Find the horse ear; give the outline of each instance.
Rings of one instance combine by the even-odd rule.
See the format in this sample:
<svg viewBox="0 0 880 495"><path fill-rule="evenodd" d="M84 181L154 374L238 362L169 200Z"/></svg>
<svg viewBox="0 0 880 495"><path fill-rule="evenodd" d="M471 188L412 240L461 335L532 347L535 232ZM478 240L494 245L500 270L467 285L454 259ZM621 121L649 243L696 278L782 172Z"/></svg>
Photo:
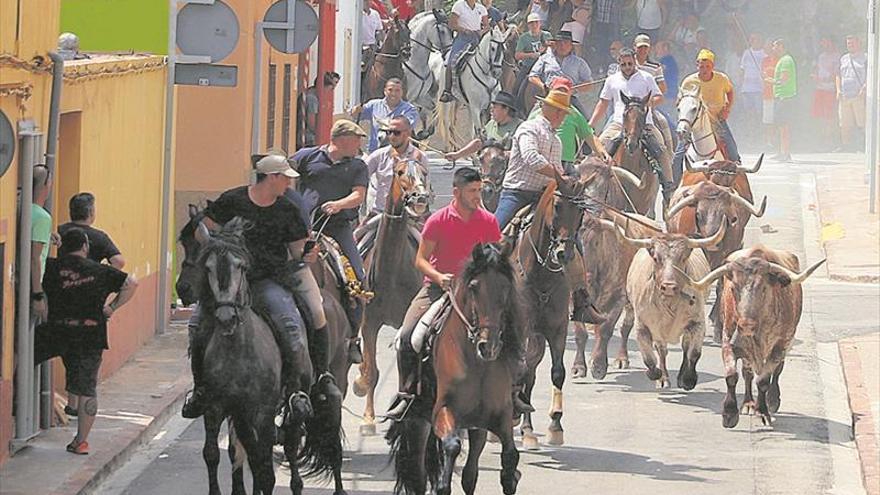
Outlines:
<svg viewBox="0 0 880 495"><path fill-rule="evenodd" d="M642 105L647 105L650 100L652 96L650 93L644 96L641 100Z"/></svg>
<svg viewBox="0 0 880 495"><path fill-rule="evenodd" d="M199 222L198 226L195 231L194 235L196 240L200 245L204 245L210 241L211 235L208 229L203 222Z"/></svg>
<svg viewBox="0 0 880 495"><path fill-rule="evenodd" d="M485 259L484 244L478 243L474 245L472 251L471 256L474 262L481 262Z"/></svg>
<svg viewBox="0 0 880 495"><path fill-rule="evenodd" d="M190 219L192 219L196 217L198 213L198 208L193 204L189 204L188 207L188 214Z"/></svg>
<svg viewBox="0 0 880 495"><path fill-rule="evenodd" d="M504 240L500 244L500 249L502 258L509 259L513 252L515 247L515 241L509 237L505 236Z"/></svg>
<svg viewBox="0 0 880 495"><path fill-rule="evenodd" d="M621 101L622 101L624 105L629 105L631 101L629 97L622 91L624 90L620 90L619 93L620 93Z"/></svg>

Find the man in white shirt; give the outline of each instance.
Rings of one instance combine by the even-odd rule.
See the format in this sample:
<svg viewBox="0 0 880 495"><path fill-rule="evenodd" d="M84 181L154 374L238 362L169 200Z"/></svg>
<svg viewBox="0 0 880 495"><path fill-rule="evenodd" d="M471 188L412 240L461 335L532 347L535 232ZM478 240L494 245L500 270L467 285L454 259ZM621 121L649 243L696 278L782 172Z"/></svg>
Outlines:
<svg viewBox="0 0 880 495"><path fill-rule="evenodd" d="M750 47L743 52L740 63L740 70L742 76L741 93L740 97L746 124L745 128L750 130L752 134L751 138L754 142L759 136L754 134L762 132L760 125L763 108L763 94L764 84L762 70L762 64L767 55L763 48L763 39L758 33L752 33L749 38Z"/></svg>
<svg viewBox="0 0 880 495"><path fill-rule="evenodd" d="M365 0L363 10L361 16L361 32L362 58L362 72L368 71L372 66L378 47L377 32L384 31L384 25L379 13L374 9L372 9L368 0Z"/></svg>
<svg viewBox="0 0 880 495"><path fill-rule="evenodd" d="M623 117L626 105L625 99L642 99L650 96L649 104L651 108L663 102L663 95L652 75L636 68L636 61L634 51L625 47L618 55L619 71L608 76L600 93L598 102L590 120L591 127L596 128L600 121L606 114L609 105L613 105L612 116L600 136L600 140L613 158L624 138ZM652 112L648 109L644 131L645 143L648 153L662 166L662 176L660 181L664 197L668 201L674 190L674 184L672 180L671 161L661 133L654 124Z"/></svg>
<svg viewBox="0 0 880 495"><path fill-rule="evenodd" d="M471 47L478 44L482 35L488 29L489 23L488 11L484 5L476 0L459 0L453 5L449 25L456 33L447 60L447 65L445 75L445 87L439 101L446 103L455 99L452 93L452 83L456 64L461 54Z"/></svg>
<svg viewBox="0 0 880 495"><path fill-rule="evenodd" d="M853 146L853 142L858 138L853 134L864 135L863 132L852 132L856 130L860 131L864 129L866 112L867 74L867 54L862 50L861 41L857 36L850 35L846 37L847 52L841 58L836 84L837 95L839 103L839 116L841 131L842 150L863 150L864 146Z"/></svg>
<svg viewBox="0 0 880 495"><path fill-rule="evenodd" d="M367 165L370 178L370 187L373 197L369 205L370 214L380 213L385 209L387 198L392 182L395 165L401 161L417 162L426 176L428 172L428 160L426 155L413 145L410 138L412 127L408 119L401 114L392 118L389 123L386 132L388 136L389 145L380 148L371 153L365 160Z"/></svg>

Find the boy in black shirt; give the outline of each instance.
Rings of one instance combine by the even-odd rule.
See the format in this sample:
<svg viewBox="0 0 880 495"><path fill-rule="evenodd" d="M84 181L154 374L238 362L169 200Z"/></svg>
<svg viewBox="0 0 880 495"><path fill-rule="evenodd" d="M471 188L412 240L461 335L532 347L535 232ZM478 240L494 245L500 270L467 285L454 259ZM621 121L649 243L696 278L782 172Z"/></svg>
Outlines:
<svg viewBox="0 0 880 495"><path fill-rule="evenodd" d="M77 434L67 448L70 453L88 454L87 438L98 410L96 392L97 377L104 349L108 348L106 322L116 310L133 296L137 286L134 277L112 267L88 259L89 239L84 230L75 227L65 230L58 259L48 259L43 282L43 289L48 299L48 322L37 329L35 340L35 363L61 355L66 369L67 391L77 406L78 420ZM117 295L108 302L108 296L113 293Z"/></svg>
<svg viewBox="0 0 880 495"><path fill-rule="evenodd" d="M92 226L96 217L95 196L88 192L81 192L71 197L69 204L69 214L71 221L58 227L59 234L63 236L66 231L74 227L82 229L88 235L90 248L88 258L100 263L106 260L111 266L120 270L125 266L125 260L117 247L106 233Z"/></svg>

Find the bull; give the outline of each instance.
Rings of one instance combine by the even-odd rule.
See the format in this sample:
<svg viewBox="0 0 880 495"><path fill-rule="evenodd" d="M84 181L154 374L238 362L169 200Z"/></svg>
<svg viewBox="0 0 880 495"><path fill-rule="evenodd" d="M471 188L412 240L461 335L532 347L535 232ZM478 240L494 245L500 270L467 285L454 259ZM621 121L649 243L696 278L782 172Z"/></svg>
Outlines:
<svg viewBox="0 0 880 495"><path fill-rule="evenodd" d="M765 155L761 154L754 166L749 168L732 161L724 160L707 161L692 165L686 158L684 162L686 172L682 175L679 187L686 187L702 182L712 182L718 185L735 189L737 193L751 202L753 198L748 175L759 172Z"/></svg>
<svg viewBox="0 0 880 495"><path fill-rule="evenodd" d="M681 234L662 233L646 239L635 239L619 234L625 242L640 248L630 266L627 276L626 289L627 295L634 308L638 344L645 364L647 377L656 382L659 388L669 386L669 378L666 366L667 345L680 340L683 352L682 362L677 378L678 386L686 390L694 389L697 381L696 365L701 355L702 341L705 334L705 294L703 290L694 290L688 283L689 279L700 278L709 273L709 264L702 250L717 245L724 237L728 225L725 220L711 238L691 239ZM659 370L657 357L655 350L659 353Z"/></svg>
<svg viewBox="0 0 880 495"><path fill-rule="evenodd" d="M681 188L676 191L667 214L667 231L692 236L707 237L717 230L725 217L729 223L729 227L723 240L717 246L704 250L711 269L716 268L722 264L727 255L742 248L746 225L752 216L759 217L763 216L766 209L767 200L766 195L758 207L742 196L733 188L723 187L711 182L701 182L694 185ZM721 328L718 306L719 286L716 290L716 300L710 313L710 319L713 325L715 342L720 342Z"/></svg>
<svg viewBox="0 0 880 495"><path fill-rule="evenodd" d="M758 246L733 252L723 264L692 285L702 291L717 279L722 278L721 311L723 326L722 352L727 390L722 407L722 425L727 428L734 428L739 420L740 410L737 403L736 390L738 379L736 360L743 360L742 372L745 383L743 412L757 412L765 426L772 424L772 415L779 410L781 397L779 382L786 354L791 348L802 312L803 293L801 285L825 260L817 262L804 271L800 271L798 257L791 252ZM757 379L758 398L756 404L752 394L752 381L756 375Z"/></svg>

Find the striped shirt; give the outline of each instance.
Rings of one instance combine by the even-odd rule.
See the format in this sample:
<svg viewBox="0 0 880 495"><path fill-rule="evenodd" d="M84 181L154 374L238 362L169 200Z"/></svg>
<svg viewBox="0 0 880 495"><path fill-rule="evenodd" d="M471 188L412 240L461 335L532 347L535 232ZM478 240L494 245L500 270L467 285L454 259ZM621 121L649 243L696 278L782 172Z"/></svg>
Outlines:
<svg viewBox="0 0 880 495"><path fill-rule="evenodd" d="M514 134L509 163L503 182L503 189L513 189L525 191L542 191L551 178L541 174L537 171L549 165L561 168L562 144L548 120L542 117L522 123Z"/></svg>
<svg viewBox="0 0 880 495"><path fill-rule="evenodd" d="M644 64L637 64L637 68L646 72L647 72L653 76L655 81L658 85L665 80L664 75L663 66L660 64L651 60L647 60Z"/></svg>

